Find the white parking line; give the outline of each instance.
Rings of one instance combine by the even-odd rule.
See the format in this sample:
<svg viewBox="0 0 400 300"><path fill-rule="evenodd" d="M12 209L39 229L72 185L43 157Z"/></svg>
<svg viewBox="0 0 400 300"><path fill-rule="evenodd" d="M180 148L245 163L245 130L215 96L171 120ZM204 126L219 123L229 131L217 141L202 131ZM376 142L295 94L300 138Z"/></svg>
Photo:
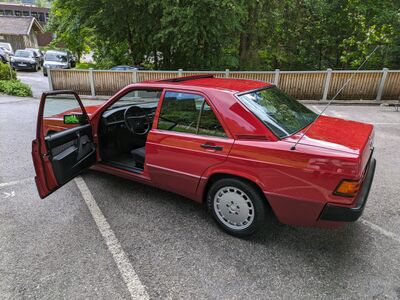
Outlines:
<svg viewBox="0 0 400 300"><path fill-rule="evenodd" d="M74 179L86 203L99 230L105 241L107 246L115 261L125 283L131 295L132 299L149 299L149 296L145 288L132 266L127 256L103 214L97 204L89 189L83 179L80 176Z"/></svg>
<svg viewBox="0 0 400 300"><path fill-rule="evenodd" d="M400 243L400 237L397 235L389 231L388 231L373 223L364 219L363 219L359 221L361 222L361 223L367 226L381 234L399 243Z"/></svg>
<svg viewBox="0 0 400 300"><path fill-rule="evenodd" d="M32 178L25 178L27 179L18 180L4 183L0 183L0 188L14 185L25 183L32 181Z"/></svg>

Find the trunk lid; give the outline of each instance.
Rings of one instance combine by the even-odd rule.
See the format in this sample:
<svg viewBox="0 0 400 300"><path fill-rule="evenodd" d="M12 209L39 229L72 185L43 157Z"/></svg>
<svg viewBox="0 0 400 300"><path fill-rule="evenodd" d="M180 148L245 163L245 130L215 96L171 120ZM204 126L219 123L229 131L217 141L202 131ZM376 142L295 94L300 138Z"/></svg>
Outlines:
<svg viewBox="0 0 400 300"><path fill-rule="evenodd" d="M320 116L318 119L307 132L299 144L329 149L343 152L359 156L360 164L360 174L361 174L369 160L373 150L373 125L364 123L325 116ZM307 127L301 131L285 139L289 142L296 142L307 129Z"/></svg>

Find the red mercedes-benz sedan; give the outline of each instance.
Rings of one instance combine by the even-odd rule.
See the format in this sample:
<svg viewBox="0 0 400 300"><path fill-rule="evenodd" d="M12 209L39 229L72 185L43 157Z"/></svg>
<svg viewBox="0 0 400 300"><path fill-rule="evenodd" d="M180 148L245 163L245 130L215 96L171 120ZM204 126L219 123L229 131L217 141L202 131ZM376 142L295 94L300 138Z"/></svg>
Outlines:
<svg viewBox="0 0 400 300"><path fill-rule="evenodd" d="M180 194L196 201L205 203L219 225L228 233L238 236L250 235L266 224L267 213L273 213L281 223L302 226L338 227L359 218L364 208L373 179L376 161L373 157L373 125L324 116L319 116L271 84L260 81L220 78L209 75L195 76L132 84L124 88L105 102L83 103L74 91L61 91L44 93L40 105L37 126L37 136L32 145L32 154L36 175L35 179L40 197L45 197L89 167Z"/></svg>

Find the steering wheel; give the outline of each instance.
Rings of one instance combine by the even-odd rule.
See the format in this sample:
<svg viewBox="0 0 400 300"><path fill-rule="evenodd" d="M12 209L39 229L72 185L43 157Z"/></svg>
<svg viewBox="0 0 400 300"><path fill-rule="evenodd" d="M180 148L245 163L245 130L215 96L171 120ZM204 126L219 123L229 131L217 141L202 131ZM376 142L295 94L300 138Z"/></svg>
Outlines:
<svg viewBox="0 0 400 300"><path fill-rule="evenodd" d="M151 121L148 115L142 107L134 105L127 108L124 113L124 121L127 128L130 132L136 135L144 135L148 133L150 131L151 127Z"/></svg>

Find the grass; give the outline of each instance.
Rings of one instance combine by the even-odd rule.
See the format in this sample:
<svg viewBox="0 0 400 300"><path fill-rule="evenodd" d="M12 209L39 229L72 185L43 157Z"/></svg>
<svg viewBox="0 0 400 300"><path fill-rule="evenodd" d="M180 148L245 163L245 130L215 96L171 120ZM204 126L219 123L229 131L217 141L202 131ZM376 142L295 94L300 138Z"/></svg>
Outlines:
<svg viewBox="0 0 400 300"><path fill-rule="evenodd" d="M76 65L76 69L87 69L91 68L96 69L96 64L94 63L77 63Z"/></svg>

